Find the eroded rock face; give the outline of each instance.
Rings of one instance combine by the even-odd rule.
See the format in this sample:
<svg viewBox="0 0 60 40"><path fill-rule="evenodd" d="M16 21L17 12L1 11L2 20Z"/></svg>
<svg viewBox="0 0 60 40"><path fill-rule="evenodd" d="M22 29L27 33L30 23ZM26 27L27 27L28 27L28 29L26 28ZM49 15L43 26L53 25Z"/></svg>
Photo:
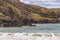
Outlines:
<svg viewBox="0 0 60 40"><path fill-rule="evenodd" d="M0 0L0 26L3 27L15 27L13 26L18 27L20 27L25 25L28 26L26 25L31 25L33 23L59 23L60 21L60 15L59 17L60 13L60 12L55 10L53 12L52 9L49 9L42 7L34 5L30 5L26 4L23 3L18 0Z"/></svg>

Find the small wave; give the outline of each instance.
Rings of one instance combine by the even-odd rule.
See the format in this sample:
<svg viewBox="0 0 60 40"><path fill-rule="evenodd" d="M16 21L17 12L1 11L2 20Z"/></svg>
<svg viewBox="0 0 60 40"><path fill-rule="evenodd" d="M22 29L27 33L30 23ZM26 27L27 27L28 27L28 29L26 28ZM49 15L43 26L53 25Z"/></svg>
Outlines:
<svg viewBox="0 0 60 40"><path fill-rule="evenodd" d="M59 40L60 38L60 34L58 33L0 33L0 40L37 40L41 39L42 40Z"/></svg>

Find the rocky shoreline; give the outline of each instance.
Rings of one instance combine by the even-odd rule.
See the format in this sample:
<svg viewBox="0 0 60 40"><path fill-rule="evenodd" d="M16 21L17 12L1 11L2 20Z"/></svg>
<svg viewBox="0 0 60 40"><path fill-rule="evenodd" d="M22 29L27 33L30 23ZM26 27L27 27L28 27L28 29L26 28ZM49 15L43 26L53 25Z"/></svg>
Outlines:
<svg viewBox="0 0 60 40"><path fill-rule="evenodd" d="M60 23L60 13L59 9L48 9L40 6L34 5L25 4L21 2L18 0L0 0L0 27L12 27L16 26L14 27L26 26L30 25L31 27L32 23Z"/></svg>

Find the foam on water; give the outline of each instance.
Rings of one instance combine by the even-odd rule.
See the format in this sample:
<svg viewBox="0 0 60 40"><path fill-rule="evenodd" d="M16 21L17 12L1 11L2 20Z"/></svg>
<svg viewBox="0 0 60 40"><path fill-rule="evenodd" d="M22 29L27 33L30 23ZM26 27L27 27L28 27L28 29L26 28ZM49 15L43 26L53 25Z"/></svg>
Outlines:
<svg viewBox="0 0 60 40"><path fill-rule="evenodd" d="M60 34L58 33L53 33L55 34L51 33L0 33L0 40L60 40Z"/></svg>

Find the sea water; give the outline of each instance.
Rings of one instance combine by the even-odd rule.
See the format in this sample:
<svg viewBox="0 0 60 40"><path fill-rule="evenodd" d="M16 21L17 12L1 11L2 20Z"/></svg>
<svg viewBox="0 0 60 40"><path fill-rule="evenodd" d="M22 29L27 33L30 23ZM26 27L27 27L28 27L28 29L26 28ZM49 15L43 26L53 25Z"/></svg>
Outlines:
<svg viewBox="0 0 60 40"><path fill-rule="evenodd" d="M21 32L32 33L60 33L60 24L33 24L37 26L28 26L16 27L0 27L0 32L12 32L19 33L17 32L23 33Z"/></svg>
<svg viewBox="0 0 60 40"><path fill-rule="evenodd" d="M60 40L60 24L32 24L37 26L28 26L16 27L0 27L0 40Z"/></svg>

